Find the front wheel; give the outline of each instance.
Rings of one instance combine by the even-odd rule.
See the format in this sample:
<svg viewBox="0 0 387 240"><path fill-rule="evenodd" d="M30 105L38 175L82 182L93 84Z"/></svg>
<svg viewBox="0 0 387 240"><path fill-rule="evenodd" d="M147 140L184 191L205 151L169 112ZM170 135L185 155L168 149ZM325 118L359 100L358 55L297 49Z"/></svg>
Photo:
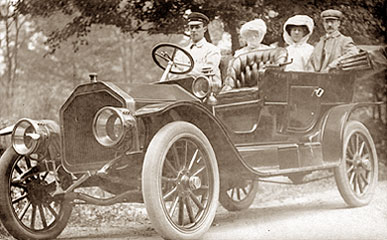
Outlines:
<svg viewBox="0 0 387 240"><path fill-rule="evenodd" d="M144 160L142 174L142 188L144 200L149 217L156 230L166 239L196 239L203 235L210 227L215 216L219 194L219 176L218 167L215 154L209 141L202 131L192 124L185 122L179 121L167 124L157 132L151 141L147 149Z"/></svg>
<svg viewBox="0 0 387 240"><path fill-rule="evenodd" d="M375 146L368 130L362 123L355 121L349 121L346 125L344 130L343 145L343 155L341 164L334 171L335 178L338 189L345 202L352 207L356 207L366 205L371 201L378 179L378 161Z"/></svg>
<svg viewBox="0 0 387 240"><path fill-rule="evenodd" d="M55 238L62 232L66 225L71 214L72 209L72 205L68 202L60 198L55 198L50 195L56 188L53 175L51 171L43 167L38 167L38 161L17 154L12 147L9 147L0 158L0 217L4 226L12 236L18 239L51 239ZM67 175L68 178L63 178L63 180L71 181L71 177Z"/></svg>

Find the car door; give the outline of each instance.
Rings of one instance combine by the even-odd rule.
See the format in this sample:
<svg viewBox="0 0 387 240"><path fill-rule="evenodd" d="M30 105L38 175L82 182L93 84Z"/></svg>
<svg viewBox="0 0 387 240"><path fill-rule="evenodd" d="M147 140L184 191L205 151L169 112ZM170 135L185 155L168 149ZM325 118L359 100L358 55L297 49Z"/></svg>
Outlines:
<svg viewBox="0 0 387 240"><path fill-rule="evenodd" d="M227 129L230 136L235 144L249 142L253 142L255 138L255 133L258 127L260 119L260 114L262 107L262 101L258 97L258 87L252 87L250 88L244 88L234 89L227 92L219 94L217 98L217 103L215 107L215 115L223 122Z"/></svg>
<svg viewBox="0 0 387 240"><path fill-rule="evenodd" d="M269 71L265 73L263 81L263 97L265 100L265 106L278 109L281 105L281 116L279 119L279 127L277 131L284 134L297 132L298 133L303 133L309 131L317 122L321 109L321 101L322 97L325 93L325 89L320 86L321 76L314 73L291 72Z"/></svg>

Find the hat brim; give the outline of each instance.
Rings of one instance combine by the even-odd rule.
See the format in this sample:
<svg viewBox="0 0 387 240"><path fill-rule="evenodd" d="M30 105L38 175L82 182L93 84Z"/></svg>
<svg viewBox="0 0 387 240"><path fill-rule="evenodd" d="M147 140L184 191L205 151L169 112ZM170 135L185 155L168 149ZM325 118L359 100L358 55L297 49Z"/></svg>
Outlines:
<svg viewBox="0 0 387 240"><path fill-rule="evenodd" d="M188 25L194 25L205 24L201 21L192 21L188 22Z"/></svg>
<svg viewBox="0 0 387 240"><path fill-rule="evenodd" d="M323 17L323 19L327 19L336 20L340 20L340 18L338 17L329 16L327 17Z"/></svg>

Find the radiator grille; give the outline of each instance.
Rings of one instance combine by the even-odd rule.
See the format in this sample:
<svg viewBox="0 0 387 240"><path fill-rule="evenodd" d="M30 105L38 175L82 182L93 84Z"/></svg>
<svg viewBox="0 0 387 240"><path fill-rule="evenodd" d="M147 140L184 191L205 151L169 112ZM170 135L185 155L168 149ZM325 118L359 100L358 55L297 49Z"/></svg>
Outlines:
<svg viewBox="0 0 387 240"><path fill-rule="evenodd" d="M70 171L75 172L79 172L99 169L102 165L114 157L115 151L111 149L101 146L95 139L93 135L92 126L93 117L97 112L100 109L105 106L125 107L125 103L112 95L106 91L101 91L97 92L87 93L73 97L73 99L62 112L62 136L63 158L65 167Z"/></svg>

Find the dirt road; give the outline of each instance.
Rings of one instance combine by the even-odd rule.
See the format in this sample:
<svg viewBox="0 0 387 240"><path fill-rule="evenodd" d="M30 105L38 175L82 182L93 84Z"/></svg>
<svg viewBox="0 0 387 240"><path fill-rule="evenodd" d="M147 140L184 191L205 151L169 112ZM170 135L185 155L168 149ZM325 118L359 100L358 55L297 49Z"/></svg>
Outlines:
<svg viewBox="0 0 387 240"><path fill-rule="evenodd" d="M318 183L296 186L285 187L269 184L262 184L259 192L253 205L247 210L240 212L228 212L223 208L219 206L215 221L209 231L202 239L206 240L227 240L284 239L291 240L310 239L317 240L321 239L366 240L387 240L387 181L380 182L373 200L370 205L359 208L348 208L340 196L332 180L324 187L317 192L313 189ZM60 236L61 239L75 240L80 239L90 239L95 240L106 239L110 240L117 239L137 239L152 240L161 239L153 229L148 219L140 223L136 222L124 223L109 223L96 226L68 226ZM274 201L266 191L278 191ZM144 211L142 204L139 210Z"/></svg>

